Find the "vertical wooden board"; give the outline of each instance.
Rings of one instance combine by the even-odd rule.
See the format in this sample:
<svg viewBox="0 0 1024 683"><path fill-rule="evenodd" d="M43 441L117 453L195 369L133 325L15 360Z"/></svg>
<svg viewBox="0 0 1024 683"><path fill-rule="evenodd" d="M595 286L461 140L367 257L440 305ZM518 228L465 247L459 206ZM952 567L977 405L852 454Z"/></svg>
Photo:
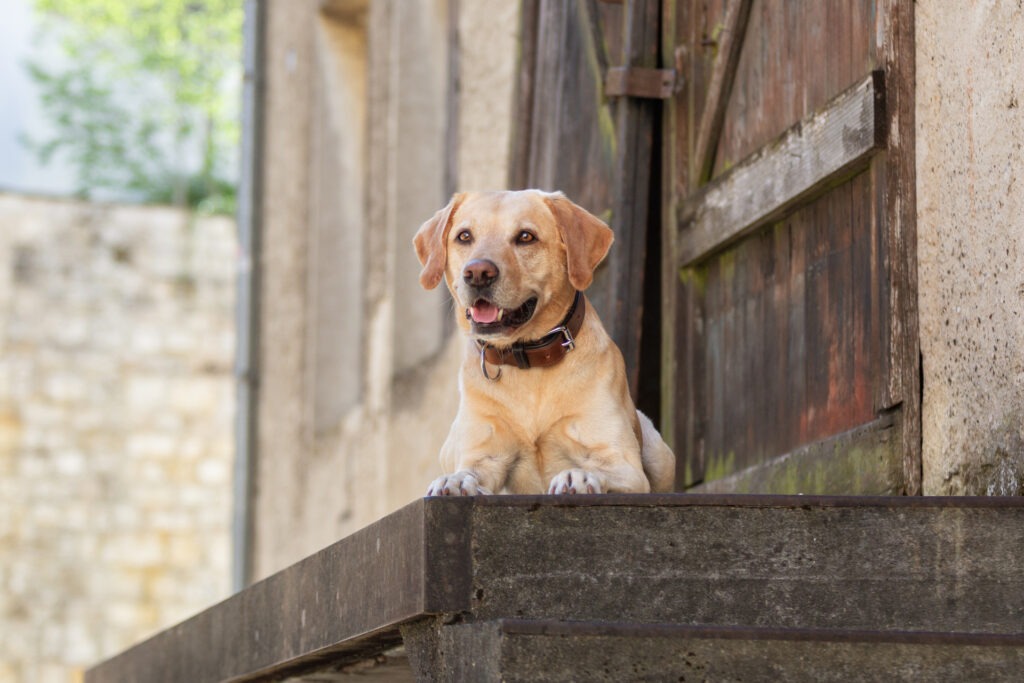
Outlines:
<svg viewBox="0 0 1024 683"><path fill-rule="evenodd" d="M721 374L711 372L711 368L718 368L721 362L717 356L723 347L722 330L722 320L720 316L708 316L708 310L720 310L721 306L720 296L721 282L716 264L711 264L704 269L703 276L706 284L703 297L699 300L703 315L699 323L705 331L704 345L700 349L695 365L697 372L694 381L700 385L703 393L703 403L689 408L702 412L701 429L697 435L701 445L701 462L705 480L708 476L707 454L713 449L717 450L717 436L720 432L716 419L720 421L723 413L723 407L717 401L722 391L716 391L716 382L721 382Z"/></svg>
<svg viewBox="0 0 1024 683"><path fill-rule="evenodd" d="M803 333L806 338L805 375L805 404L801 411L801 442L809 442L815 434L824 432L820 422L828 415L824 412L827 402L827 366L828 362L827 345L833 334L828 328L830 317L825 258L828 243L826 232L830 227L822 216L823 202L819 201L798 214L803 224L800 229L807 231L806 254L807 259L805 312L807 325Z"/></svg>
<svg viewBox="0 0 1024 683"><path fill-rule="evenodd" d="M873 229L872 234L873 267L878 276L875 288L872 312L874 317L872 323L877 332L873 340L873 358L879 369L873 380L874 405L877 412L891 409L898 403L891 391L892 361L891 327L889 321L892 315L890 296L891 288L889 246L887 236L886 193L888 171L885 153L878 155L871 164L870 173L873 201L871 207Z"/></svg>
<svg viewBox="0 0 1024 683"><path fill-rule="evenodd" d="M767 299L766 288L772 276L774 253L774 232L770 227L758 233L756 240L751 240L749 295L746 316L750 339L748 344L760 347L764 358L778 358L775 340L767 336L765 308ZM770 453L769 444L773 437L769 417L771 408L767 382L773 363L757 363L753 355L748 355L746 360L750 385L750 418L747 422L745 438L747 449L759 459ZM765 439L760 435L769 435Z"/></svg>
<svg viewBox="0 0 1024 683"><path fill-rule="evenodd" d="M889 295L891 314L888 320L890 335L888 352L893 359L889 376L889 399L900 406L900 429L903 446L905 486L908 493L921 494L921 405L920 348L917 305L917 257L915 161L915 71L914 24L915 3L910 0L877 0L878 33L884 30L884 44L879 46L878 60L884 65L887 76L887 108L889 135L887 156L888 180L885 190L886 239L890 256L888 273L891 285Z"/></svg>
<svg viewBox="0 0 1024 683"><path fill-rule="evenodd" d="M669 228L675 219L677 199L682 196L676 189L687 180L680 176L680 161L687 156L680 148L687 130L676 123L685 117L688 106L685 83L680 93L665 102L662 110L660 162L660 252L658 256L660 283L660 363L661 379L659 388L660 404L659 421L663 437L677 454L676 485L677 491L686 477L684 457L678 452L682 445L681 436L690 432L688 428L693 419L692 413L674 420L669 417L679 415L680 393L688 389L678 386L691 356L688 335L677 336L676 329L688 316L683 301L682 273L671 265L675 258L675 235ZM679 67L685 52L683 27L689 12L689 5L667 0L662 3L660 46L662 63L676 64L676 54L680 57Z"/></svg>
<svg viewBox="0 0 1024 683"><path fill-rule="evenodd" d="M828 352L828 388L826 429L833 434L843 431L842 423L850 410L856 408L852 401L854 378L853 356L851 350L851 344L858 332L854 326L855 317L851 305L853 281L851 267L853 258L852 249L851 210L859 189L858 182L855 178L851 183L851 192L829 204L829 224L832 230L832 246L827 258L828 289L836 323L832 330Z"/></svg>
<svg viewBox="0 0 1024 683"><path fill-rule="evenodd" d="M612 203L611 186L615 152L614 125L610 106L602 100L600 89L602 74L598 73L598 62L585 13L579 4L548 1L539 3L536 20L536 51L531 62L523 61L523 68L532 68L532 106L528 130L517 131L518 136L527 136L529 142L517 153L526 155L525 170L516 180L526 186L565 191L572 199L598 215L607 215ZM602 16L612 16L622 8L612 8L603 12ZM609 18L610 30L615 31L614 20Z"/></svg>
<svg viewBox="0 0 1024 683"><path fill-rule="evenodd" d="M794 2L786 0L756 0L753 7L716 157L715 176L720 174L863 77L872 69L873 57L864 27L873 25L873 0Z"/></svg>
<svg viewBox="0 0 1024 683"><path fill-rule="evenodd" d="M715 349L719 328L705 325L704 307L709 295L707 269L700 267L679 271L676 264L677 212L679 201L694 189L694 177L690 167L693 162L694 128L703 111L707 86L717 53L712 39L716 26L725 15L725 0L711 0L699 3L685 0L663 2L662 64L679 64L684 78L683 92L666 102L663 123L663 166L662 243L663 255L662 356L663 380L662 421L665 433L677 456L677 488L681 489L703 480L708 432L714 429L710 419L715 395L705 368L708 350Z"/></svg>
<svg viewBox="0 0 1024 683"><path fill-rule="evenodd" d="M799 226L793 216L786 220L791 258L789 274L790 283L787 289L788 301L779 302L781 310L786 312L789 342L784 363L788 370L785 392L787 411L780 423L788 434L788 444L800 443L806 440L806 428L802 419L793 420L790 416L802 414L806 399L806 335L803 331L807 328L806 295L806 273L807 269L806 250L807 234ZM778 452L785 452L787 446L783 445Z"/></svg>
<svg viewBox="0 0 1024 683"><path fill-rule="evenodd" d="M634 396L638 396L642 329L645 317L650 317L650 312L644 312L645 269L648 232L655 229L657 214L651 191L654 138L659 104L649 99L630 97L617 97L614 102L616 139L615 166L613 180L612 226L618 231L617 249L609 264L606 277L614 305L606 322L613 340L617 343L625 359L629 385ZM622 28L623 58L628 66L649 69L657 66L659 0L636 0L628 5L628 20Z"/></svg>
<svg viewBox="0 0 1024 683"><path fill-rule="evenodd" d="M657 25L659 5L653 0L622 5L597 2L564 2L560 0L542 0L524 5L524 41L532 40L534 52L523 56L520 67L533 72L520 75L520 91L531 94L529 114L520 116L513 147L518 158L513 160L511 177L520 186L562 191L585 208L608 222L616 234L616 244L595 274L594 282L587 294L609 333L623 351L632 389L636 389L639 372L640 338L642 327L645 255L647 239L650 168L656 104L628 98L605 99L603 92L604 69L610 64L642 62L641 66L653 66L657 59ZM628 12L631 21L623 26Z"/></svg>
<svg viewBox="0 0 1024 683"><path fill-rule="evenodd" d="M784 444L793 442L794 436L783 419L791 408L790 378L786 361L791 336L785 305L790 299L789 292L792 268L790 230L785 223L779 222L771 227L775 257L770 299L766 301L766 325L765 334L771 338L769 350L776 360L768 374L768 386L764 389L771 403L770 425L779 425L774 434L768 441L767 446L773 454L783 452Z"/></svg>
<svg viewBox="0 0 1024 683"><path fill-rule="evenodd" d="M682 489L703 478L703 464L698 452L698 433L703 433L703 428L697 428L705 413L690 409L703 403L699 398L703 391L695 375L696 347L703 344L704 329L700 327L701 316L695 311L697 298L693 292L701 281L694 269L680 271L676 265L677 211L680 200L689 193L690 177L689 171L691 138L690 121L694 115L694 102L698 75L698 44L694 37L698 8L695 3L672 0L662 4L662 64L679 64L682 70L683 90L664 104L662 126L662 203L661 207L662 345L662 387L661 413L662 433L677 456L676 487Z"/></svg>
<svg viewBox="0 0 1024 683"><path fill-rule="evenodd" d="M720 33L726 14L727 0L709 0L702 3L680 2L691 10L685 30L689 40L682 45L686 51L687 81L689 108L687 120L678 122L687 131L686 154L681 158L686 168L680 170L690 182L683 188L683 195L688 194L698 181L698 172L692 167L697 163L694 157L694 150L696 143L696 131L708 100L708 90L715 63L719 56Z"/></svg>
<svg viewBox="0 0 1024 683"><path fill-rule="evenodd" d="M827 279L824 270L824 252L827 247L823 232L828 229L821 216L822 203L817 202L801 217L805 222L802 229L807 231L806 253L807 263L805 311L807 326L803 332L806 337L805 376L805 403L802 413L802 441L810 441L817 432L823 431L819 422L825 417L824 409L827 397L827 349L823 348L831 337L826 326L829 320Z"/></svg>
<svg viewBox="0 0 1024 683"><path fill-rule="evenodd" d="M745 348L763 346L757 326L755 301L758 295L760 275L760 261L761 239L752 240L743 251L743 261L736 280L738 292L738 305L737 316L740 322L740 345ZM756 362L752 354L747 354L740 365L741 375L739 386L749 388L743 394L745 400L741 403L742 411L738 416L739 423L745 427L738 433L738 450L757 455L755 429L758 414L762 408L757 399L755 386L759 368L764 366Z"/></svg>
<svg viewBox="0 0 1024 683"><path fill-rule="evenodd" d="M540 0L522 0L519 21L519 59L517 67L513 109L508 180L509 188L524 188L529 186L531 157L530 151L537 73L537 57L539 50L539 24Z"/></svg>
<svg viewBox="0 0 1024 683"><path fill-rule="evenodd" d="M675 486L677 490L692 483L695 457L692 452L694 431L693 426L697 416L693 411L677 412L675 407L694 406L692 377L693 349L696 336L692 332L694 328L690 307L684 304L690 300L693 284L687 280L692 271L683 271L675 282L672 291L673 303L668 307L663 300L662 311L662 342L674 341L673 348L662 348L662 366L667 377L671 378L662 388L661 410L662 434L668 444L672 447L677 459ZM691 333L676 336L674 325ZM678 415L675 419L665 420L666 415ZM666 361L675 364L666 366Z"/></svg>
<svg viewBox="0 0 1024 683"><path fill-rule="evenodd" d="M875 412L871 382L871 378L879 372L878 364L873 362L871 350L871 340L877 337L877 331L874 327L871 313L873 304L872 292L876 288L877 276L866 280L858 275L865 272L876 273L872 262L873 224L871 218L871 204L867 201L856 201L857 193L851 204L851 225L855 247L852 252L851 275L853 322L854 329L869 330L868 334L857 335L852 343L853 367L868 367L872 369L868 375L855 373L853 400L861 412ZM870 169L858 179L862 187L862 191L870 196L871 186L871 174Z"/></svg>

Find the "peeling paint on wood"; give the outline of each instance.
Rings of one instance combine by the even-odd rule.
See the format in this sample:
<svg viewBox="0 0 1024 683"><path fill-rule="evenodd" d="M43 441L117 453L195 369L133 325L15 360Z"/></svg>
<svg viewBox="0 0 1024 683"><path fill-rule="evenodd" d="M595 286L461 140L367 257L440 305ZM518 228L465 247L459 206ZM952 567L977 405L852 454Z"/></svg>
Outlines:
<svg viewBox="0 0 1024 683"><path fill-rule="evenodd" d="M762 490L918 492L920 433L915 297L916 287L912 173L913 54L906 47L912 41L913 3L902 0L853 0L847 3L790 3L779 0L760 0L752 5L714 154L711 181L695 172L701 145L698 122L710 120L714 103L715 27L724 23L730 2L719 0L698 3L679 0L665 13L667 53L683 51L689 92L669 104L665 121L667 190L673 194L664 201L663 242L672 249L665 259L665 365L671 369L662 418L674 426L669 439L679 458L678 488L727 477L740 490L761 476ZM862 430L871 447L852 446L841 458L793 458ZM738 472L751 473L751 481L741 484ZM858 469L873 461L874 471Z"/></svg>

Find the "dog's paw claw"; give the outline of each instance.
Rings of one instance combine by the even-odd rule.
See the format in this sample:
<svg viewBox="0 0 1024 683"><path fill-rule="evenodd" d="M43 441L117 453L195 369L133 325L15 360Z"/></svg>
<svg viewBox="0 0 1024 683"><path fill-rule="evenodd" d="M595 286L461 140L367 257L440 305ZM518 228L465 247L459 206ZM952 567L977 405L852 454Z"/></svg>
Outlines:
<svg viewBox="0 0 1024 683"><path fill-rule="evenodd" d="M481 486L475 474L469 471L463 470L450 475L444 475L436 479L431 483L426 492L426 497L439 496L460 496L489 495L491 491Z"/></svg>
<svg viewBox="0 0 1024 683"><path fill-rule="evenodd" d="M596 474L580 469L569 469L560 473L553 478L548 489L548 494L593 494L602 492L601 483Z"/></svg>

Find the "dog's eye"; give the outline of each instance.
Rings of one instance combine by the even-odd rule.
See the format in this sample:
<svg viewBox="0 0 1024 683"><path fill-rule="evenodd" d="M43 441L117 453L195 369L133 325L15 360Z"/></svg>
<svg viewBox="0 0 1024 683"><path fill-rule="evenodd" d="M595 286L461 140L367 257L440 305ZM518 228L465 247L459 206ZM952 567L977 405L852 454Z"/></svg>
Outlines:
<svg viewBox="0 0 1024 683"><path fill-rule="evenodd" d="M456 241L463 243L468 243L472 241L472 233L468 230L461 230L456 236Z"/></svg>
<svg viewBox="0 0 1024 683"><path fill-rule="evenodd" d="M523 230L517 235L516 239L516 243L521 244L525 244L530 243L536 241L536 237L531 231Z"/></svg>

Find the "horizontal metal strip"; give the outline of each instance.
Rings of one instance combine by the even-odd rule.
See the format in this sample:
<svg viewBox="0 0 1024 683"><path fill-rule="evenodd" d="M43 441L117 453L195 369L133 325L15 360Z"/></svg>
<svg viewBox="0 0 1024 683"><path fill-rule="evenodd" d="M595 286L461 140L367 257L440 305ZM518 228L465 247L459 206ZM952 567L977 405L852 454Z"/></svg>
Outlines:
<svg viewBox="0 0 1024 683"><path fill-rule="evenodd" d="M511 618L497 620L497 626L503 634L532 636L577 637L610 637L645 638L795 641L851 643L881 643L915 645L960 645L990 647L1024 647L1024 633L1008 633L953 631L923 631L896 629L871 630L839 628L810 628L738 625L617 622L592 620L588 621L571 621L548 619L526 619Z"/></svg>
<svg viewBox="0 0 1024 683"><path fill-rule="evenodd" d="M873 72L869 77L835 98L822 109L793 126L777 140L710 183L684 203L680 214L677 262L681 267L693 264L766 223L777 219L854 171L865 166L874 151L884 146L884 118L882 72Z"/></svg>

